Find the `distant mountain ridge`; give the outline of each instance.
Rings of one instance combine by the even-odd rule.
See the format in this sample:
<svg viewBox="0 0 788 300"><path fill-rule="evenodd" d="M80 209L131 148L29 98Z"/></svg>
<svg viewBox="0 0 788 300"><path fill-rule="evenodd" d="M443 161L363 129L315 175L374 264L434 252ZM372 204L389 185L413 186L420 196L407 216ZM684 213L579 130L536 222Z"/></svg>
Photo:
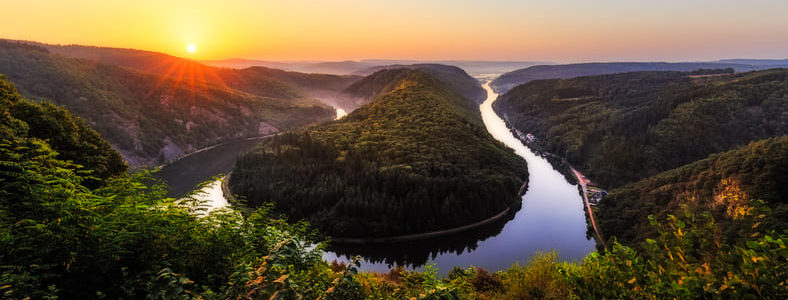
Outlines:
<svg viewBox="0 0 788 300"><path fill-rule="evenodd" d="M379 69L374 68L395 65L430 64L438 64L456 66L471 74L498 74L536 65L542 65L553 64L548 62L514 61L486 61L464 60L404 60L382 59L366 59L358 61L338 61L334 62L306 61L272 61L235 58L222 60L206 60L201 62L207 65L220 67L240 69L258 66L308 73L322 73L340 75L360 75L365 76L370 75Z"/></svg>
<svg viewBox="0 0 788 300"><path fill-rule="evenodd" d="M718 62L725 63L740 64L744 64L756 66L768 66L774 68L788 68L788 59L723 59Z"/></svg>
<svg viewBox="0 0 788 300"><path fill-rule="evenodd" d="M204 60L200 62L210 66L239 69L243 69L253 67L260 67L273 68L296 72L309 73L316 73L336 75L351 75L356 71L378 65L376 62L356 61L330 61L326 62L320 61L272 61L248 59L236 58L231 59L217 60Z"/></svg>
<svg viewBox="0 0 788 300"><path fill-rule="evenodd" d="M732 68L738 72L772 68L787 67L788 63L783 60L724 60L717 62L683 62L679 63L657 62L623 62L567 64L557 65L540 65L505 73L491 82L491 86L497 92L502 94L521 84L540 79L567 79L576 77L642 71L692 71L700 69L717 69Z"/></svg>

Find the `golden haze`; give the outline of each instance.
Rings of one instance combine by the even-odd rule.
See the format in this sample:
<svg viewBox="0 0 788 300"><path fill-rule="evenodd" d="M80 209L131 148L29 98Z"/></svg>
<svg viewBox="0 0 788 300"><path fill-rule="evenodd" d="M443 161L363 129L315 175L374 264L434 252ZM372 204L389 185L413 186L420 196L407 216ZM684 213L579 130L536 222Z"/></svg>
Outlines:
<svg viewBox="0 0 788 300"><path fill-rule="evenodd" d="M706 1L688 1L666 0L656 4L637 1L517 1L509 0L471 1L359 0L313 1L297 0L283 1L243 0L209 1L165 1L161 0L113 1L84 0L64 1L27 0L4 3L4 25L0 27L0 37L66 44L80 44L143 49L198 59L217 59L240 57L277 60L290 59L336 60L374 58L411 59L466 59L574 61L639 60L696 60L741 57L780 57L788 53L788 29L783 13L788 10L788 1L754 0L746 6L732 0ZM184 46L194 43L200 51L189 54Z"/></svg>

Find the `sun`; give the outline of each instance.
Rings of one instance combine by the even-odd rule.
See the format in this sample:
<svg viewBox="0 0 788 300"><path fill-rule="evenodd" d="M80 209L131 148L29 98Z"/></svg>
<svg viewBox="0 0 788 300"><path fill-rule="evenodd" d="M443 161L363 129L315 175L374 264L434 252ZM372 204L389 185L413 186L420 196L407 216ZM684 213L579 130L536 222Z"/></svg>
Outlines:
<svg viewBox="0 0 788 300"><path fill-rule="evenodd" d="M186 47L187 52L191 53L195 53L197 50L197 49L196 45L192 44L188 44Z"/></svg>

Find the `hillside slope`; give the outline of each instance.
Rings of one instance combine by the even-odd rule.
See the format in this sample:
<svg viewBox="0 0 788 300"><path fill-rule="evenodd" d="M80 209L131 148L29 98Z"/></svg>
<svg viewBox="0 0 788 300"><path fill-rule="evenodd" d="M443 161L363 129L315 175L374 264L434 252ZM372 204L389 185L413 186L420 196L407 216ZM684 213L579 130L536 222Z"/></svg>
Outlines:
<svg viewBox="0 0 788 300"><path fill-rule="evenodd" d="M759 139L785 135L788 129L788 69L752 72L720 77L694 78L691 74L676 72L640 72L584 77L566 80L541 80L522 85L501 96L494 106L496 111L522 132L532 133L540 140L538 147L564 157L591 179L608 188L620 186L706 157L712 153L723 152Z"/></svg>
<svg viewBox="0 0 788 300"><path fill-rule="evenodd" d="M294 96L315 98L327 104L336 106L334 99L336 94L351 84L361 79L361 76L345 75L313 74L285 71L268 67L252 67L236 69L211 67L198 62L161 53L132 49L115 48L73 45L55 45L32 43L55 53L70 57L95 61L107 64L122 66L144 72L156 74L171 80L193 80L223 85L235 89L266 97L283 97L279 93L290 93ZM286 85L289 89L282 89L280 85Z"/></svg>
<svg viewBox="0 0 788 300"><path fill-rule="evenodd" d="M399 78L392 73L378 74L381 70L404 69L410 69L422 71L449 85L458 91L467 98L479 104L486 99L486 91L482 89L479 81L471 77L464 71L458 67L438 64L414 64L410 65L395 65L371 67L360 73L368 74L372 74L348 87L339 94L339 99L343 108L347 111L351 111L366 103L371 101L380 95L389 92L397 83Z"/></svg>
<svg viewBox="0 0 788 300"><path fill-rule="evenodd" d="M335 115L333 110L284 83L273 79L254 81L245 85L254 88L246 91L230 88L220 79L214 78L216 72L199 72L187 67L174 69L172 73L162 76L84 59L74 59L51 53L42 47L16 42L0 41L0 73L6 74L24 96L35 100L51 102L63 106L84 119L114 145L133 166L162 163L199 148L215 144L224 140L263 135L330 119Z"/></svg>
<svg viewBox="0 0 788 300"><path fill-rule="evenodd" d="M250 205L259 206L270 201L276 204L277 209L296 219L306 218L326 234L347 237L376 237L416 233L465 225L496 215L507 208L519 206L518 190L526 176L525 162L487 133L476 105L448 85L423 72L405 69L376 72L377 77L391 78L391 88L343 119L295 133L278 136L265 142L257 149L239 158L229 183L234 193L245 196Z"/></svg>
<svg viewBox="0 0 788 300"><path fill-rule="evenodd" d="M692 71L702 69L715 69L732 68L736 71L749 71L759 69L764 69L769 67L744 64L718 62L698 63L674 63L652 62L613 62L611 63L589 63L554 65L542 65L534 66L506 73L497 78L491 82L491 86L497 92L502 94L521 84L524 84L535 80L546 79L566 79L585 76L609 74L642 71Z"/></svg>
<svg viewBox="0 0 788 300"><path fill-rule="evenodd" d="M788 135L754 142L745 146L726 152L712 155L706 158L615 189L602 201L595 211L602 231L607 237L615 237L621 242L631 244L642 241L644 237L653 237L656 233L646 217L655 214L660 220L668 213L678 214L680 205L686 204L700 211L712 211L720 227L725 228L727 234L737 235L734 221L741 218L753 205L752 200L762 200L772 209L771 222L763 223L762 227L779 230L785 229L788 218Z"/></svg>

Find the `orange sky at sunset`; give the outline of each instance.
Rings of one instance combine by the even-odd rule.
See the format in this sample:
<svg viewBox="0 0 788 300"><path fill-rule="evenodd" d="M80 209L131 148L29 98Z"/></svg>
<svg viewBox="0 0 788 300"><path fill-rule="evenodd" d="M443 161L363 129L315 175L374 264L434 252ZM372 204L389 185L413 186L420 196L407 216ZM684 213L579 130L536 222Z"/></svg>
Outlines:
<svg viewBox="0 0 788 300"><path fill-rule="evenodd" d="M31 40L48 43L79 44L144 49L197 59L218 59L238 57L273 60L332 60L378 58L435 60L448 59L574 61L649 60L708 60L739 57L756 58L788 58L788 1L763 0L749 1L655 1L651 2L611 0L591 1L469 1L465 0L415 1L408 0L392 1L256 1L238 0L216 1L165 1L139 0L123 4L119 1L4 1L4 24L0 29L0 38ZM186 44L194 44L198 50L192 54L186 51Z"/></svg>

